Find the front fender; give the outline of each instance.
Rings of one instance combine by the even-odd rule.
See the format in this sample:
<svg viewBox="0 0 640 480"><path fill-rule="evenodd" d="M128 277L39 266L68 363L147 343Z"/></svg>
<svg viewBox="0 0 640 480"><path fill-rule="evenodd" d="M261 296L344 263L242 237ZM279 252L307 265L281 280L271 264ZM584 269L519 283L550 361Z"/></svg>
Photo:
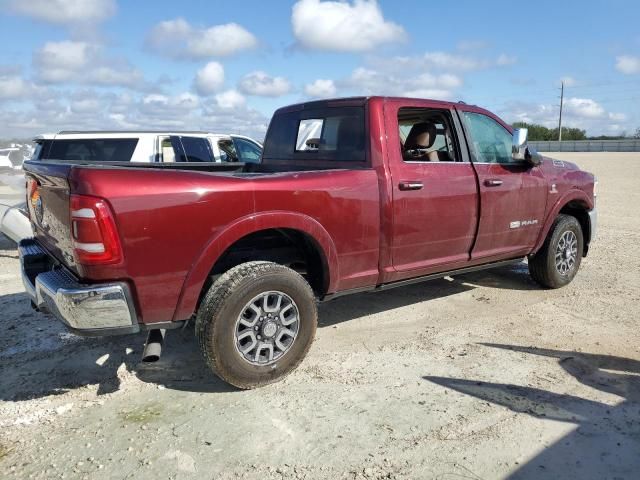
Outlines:
<svg viewBox="0 0 640 480"><path fill-rule="evenodd" d="M537 252L542 246L551 228L561 209L571 202L577 202L583 205L587 211L594 208L593 202L584 191L577 189L571 189L556 201L547 216L544 224L541 230L532 253Z"/></svg>
<svg viewBox="0 0 640 480"><path fill-rule="evenodd" d="M315 240L320 248L328 269L329 283L329 292L334 291L337 285L339 276L337 251L330 235L318 221L304 214L280 211L273 211L248 215L223 228L221 232L211 239L202 251L199 257L194 263L185 280L173 318L174 321L188 319L195 311L202 288L212 268L225 251L240 239L248 235L262 230L284 228L301 231Z"/></svg>

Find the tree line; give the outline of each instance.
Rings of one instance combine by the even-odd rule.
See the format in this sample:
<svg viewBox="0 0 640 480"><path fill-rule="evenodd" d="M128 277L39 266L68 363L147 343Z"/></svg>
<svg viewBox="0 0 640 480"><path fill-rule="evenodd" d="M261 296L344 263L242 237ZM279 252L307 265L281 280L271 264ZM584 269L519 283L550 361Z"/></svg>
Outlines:
<svg viewBox="0 0 640 480"><path fill-rule="evenodd" d="M577 128L562 127L562 140L616 140L628 138L640 138L640 128L638 128L634 134L628 135L623 131L620 135L614 136L601 135L599 136L587 136L585 130ZM558 140L559 132L558 128L551 129L542 125L524 122L514 122L513 128L528 128L528 139L531 141L554 141Z"/></svg>

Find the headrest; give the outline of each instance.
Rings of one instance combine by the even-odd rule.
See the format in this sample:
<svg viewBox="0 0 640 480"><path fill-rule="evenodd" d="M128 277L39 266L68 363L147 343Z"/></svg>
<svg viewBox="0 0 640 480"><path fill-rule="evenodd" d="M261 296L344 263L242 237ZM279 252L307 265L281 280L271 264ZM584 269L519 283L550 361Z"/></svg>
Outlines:
<svg viewBox="0 0 640 480"><path fill-rule="evenodd" d="M422 122L413 125L404 143L404 149L409 150L422 148L423 149L429 148L434 144L436 137L436 128L435 124L428 122Z"/></svg>

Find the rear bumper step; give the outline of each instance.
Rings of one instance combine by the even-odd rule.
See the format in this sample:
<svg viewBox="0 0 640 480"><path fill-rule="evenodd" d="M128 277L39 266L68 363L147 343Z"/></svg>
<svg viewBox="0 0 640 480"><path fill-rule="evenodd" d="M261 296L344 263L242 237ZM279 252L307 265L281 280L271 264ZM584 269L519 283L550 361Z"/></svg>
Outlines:
<svg viewBox="0 0 640 480"><path fill-rule="evenodd" d="M82 284L62 266L58 265L46 251L33 239L24 239L19 244L19 253L21 262L22 278L27 293L38 310L53 314L74 333L85 336L97 336L135 333L141 330L128 285L123 282L117 282L101 284Z"/></svg>

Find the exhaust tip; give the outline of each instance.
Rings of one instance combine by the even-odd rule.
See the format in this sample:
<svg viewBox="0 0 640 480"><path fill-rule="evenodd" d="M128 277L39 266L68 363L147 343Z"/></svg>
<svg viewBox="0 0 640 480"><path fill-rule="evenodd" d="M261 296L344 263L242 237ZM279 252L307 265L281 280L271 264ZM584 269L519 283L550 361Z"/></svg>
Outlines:
<svg viewBox="0 0 640 480"><path fill-rule="evenodd" d="M146 343L144 349L142 358L142 362L147 363L152 363L156 362L160 359L166 330L162 329L155 329L149 331Z"/></svg>

